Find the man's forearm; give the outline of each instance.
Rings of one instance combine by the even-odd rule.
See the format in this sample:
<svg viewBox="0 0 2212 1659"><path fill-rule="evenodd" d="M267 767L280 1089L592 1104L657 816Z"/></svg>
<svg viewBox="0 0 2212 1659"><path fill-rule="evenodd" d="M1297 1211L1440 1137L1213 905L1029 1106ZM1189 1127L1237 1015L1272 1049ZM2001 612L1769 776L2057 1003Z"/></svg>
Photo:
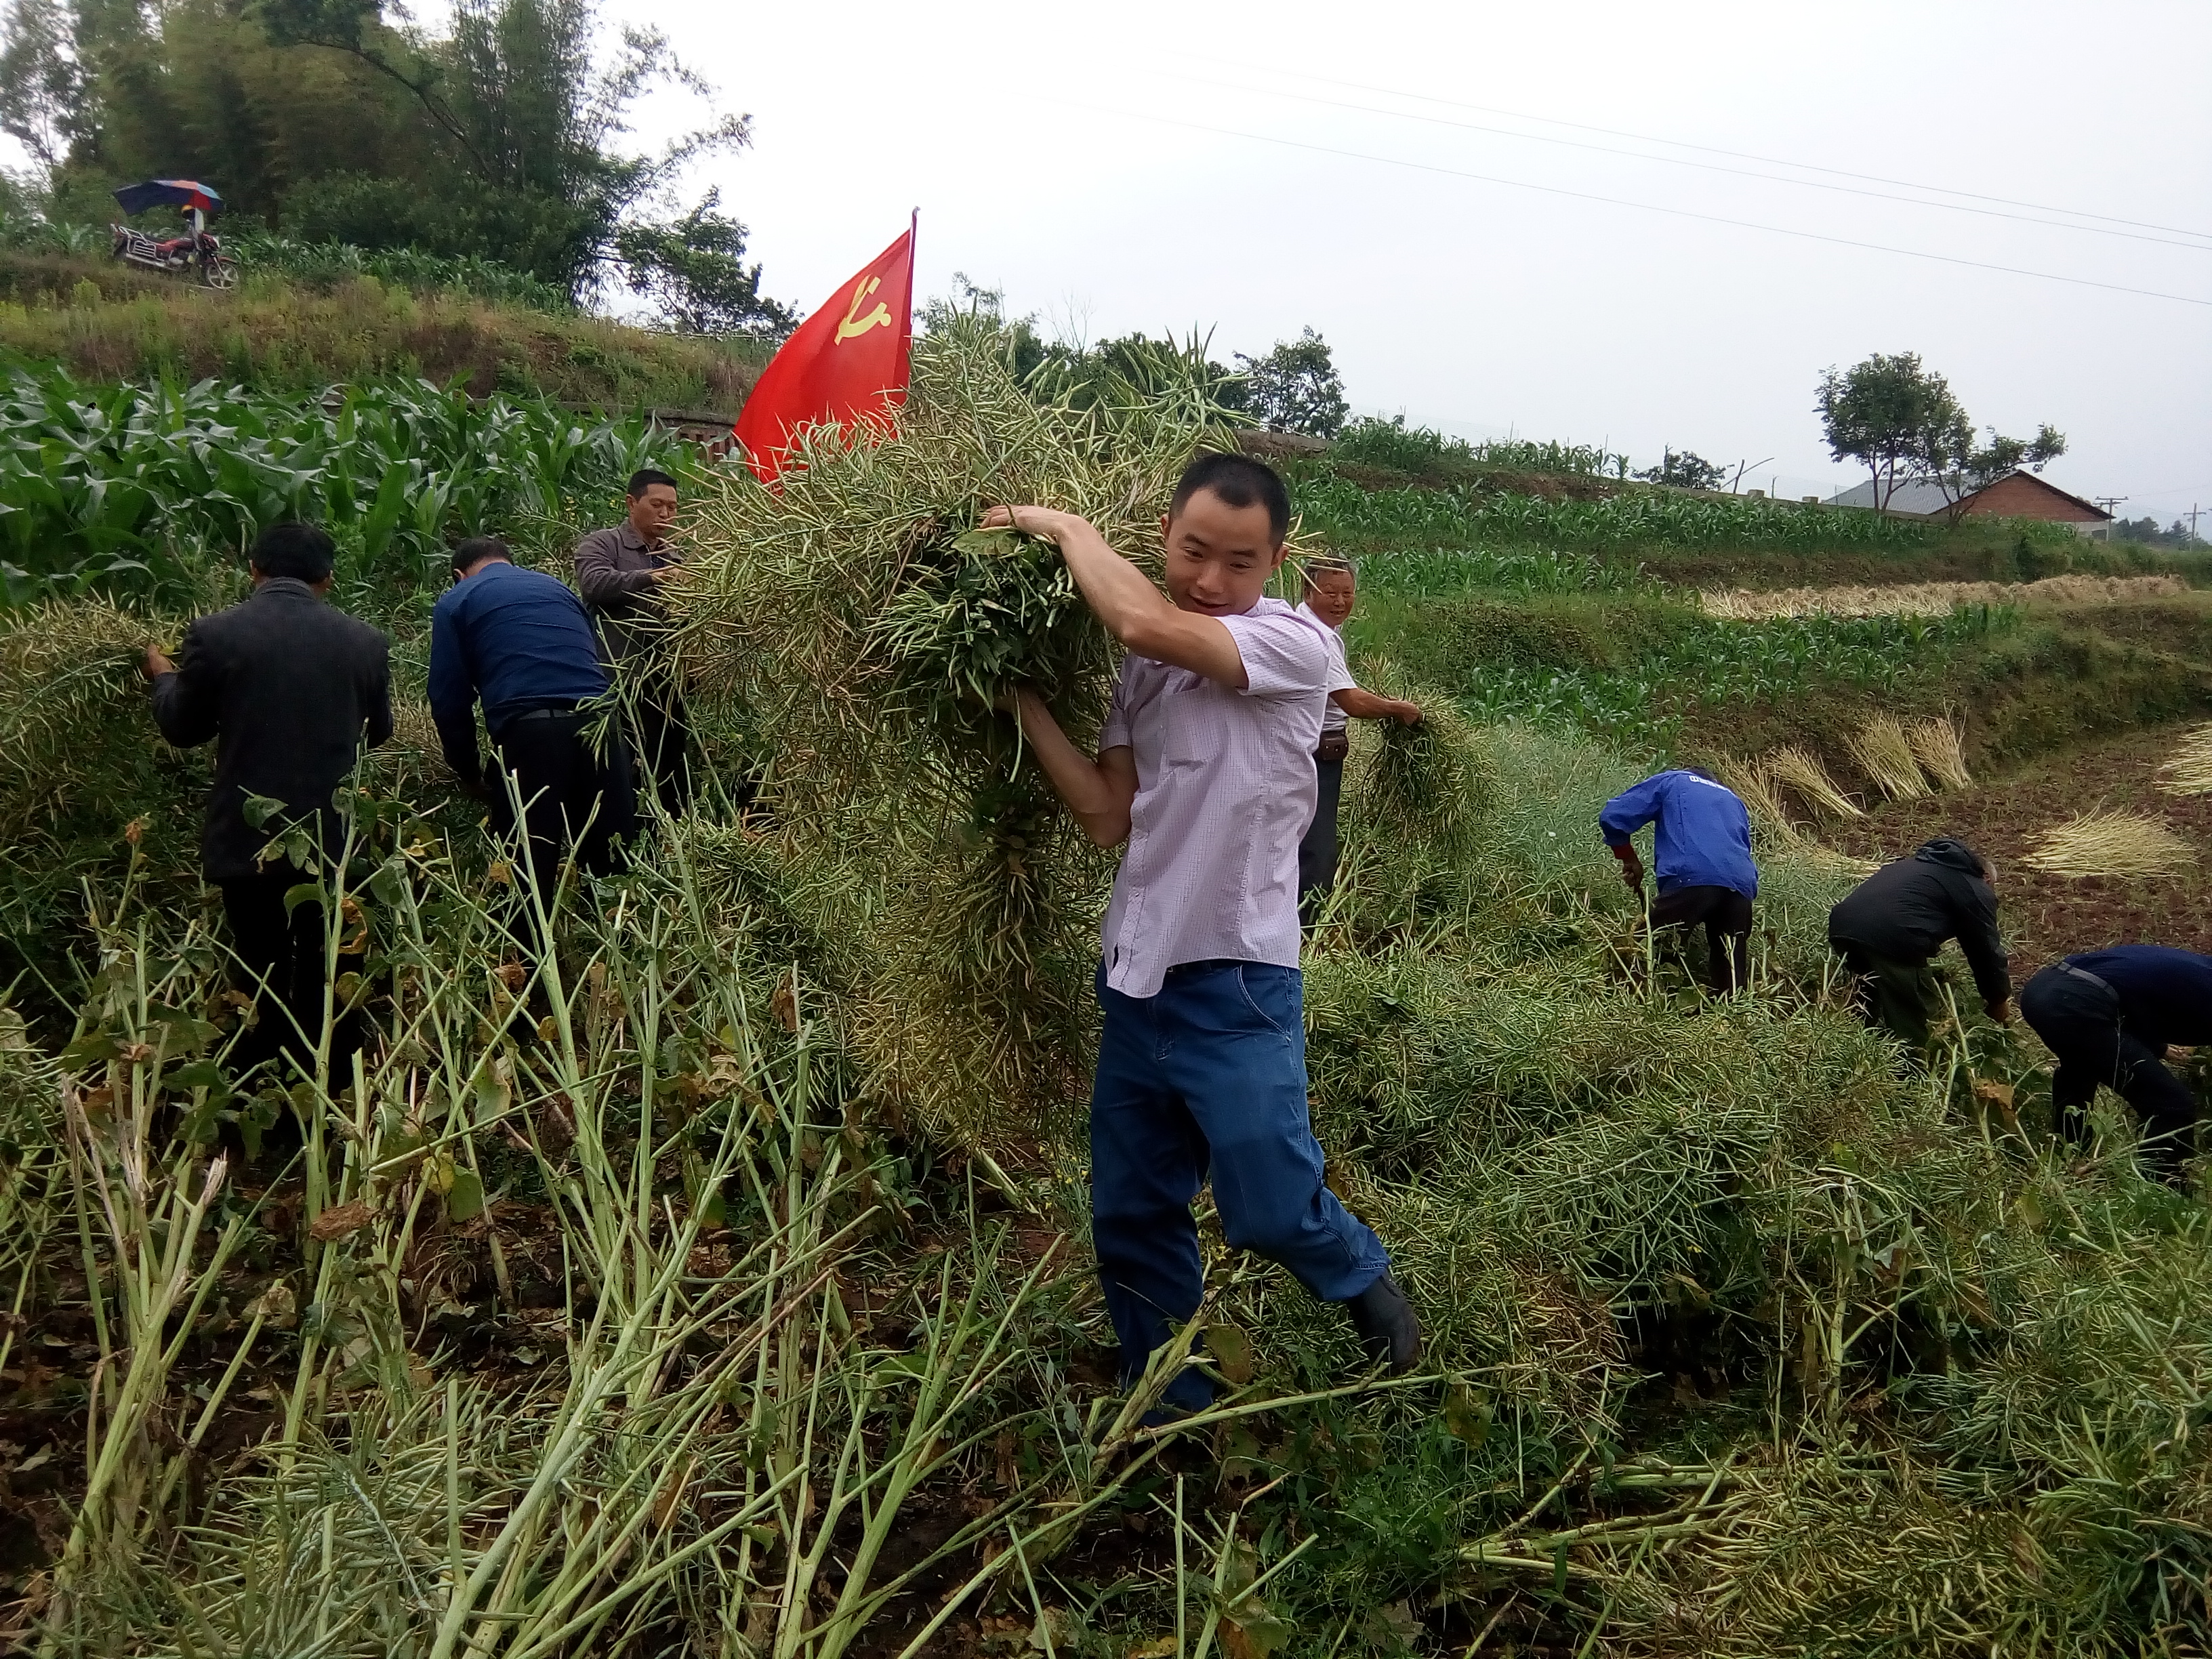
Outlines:
<svg viewBox="0 0 2212 1659"><path fill-rule="evenodd" d="M1176 615L1174 605L1139 568L1114 550L1092 525L1073 515L1061 515L1055 538L1072 575L1102 624L1121 643L1130 645L1133 632L1141 638L1148 624L1155 625Z"/></svg>
<svg viewBox="0 0 2212 1659"><path fill-rule="evenodd" d="M1335 704L1351 717L1369 720L1397 719L1411 723L1419 718L1419 708L1409 702L1378 695L1354 686L1332 694Z"/></svg>
<svg viewBox="0 0 2212 1659"><path fill-rule="evenodd" d="M1096 845L1115 846L1127 838L1129 829L1129 805L1100 763L1076 747L1066 737L1039 695L1026 689L1017 692L1017 710L1024 738L1058 794Z"/></svg>

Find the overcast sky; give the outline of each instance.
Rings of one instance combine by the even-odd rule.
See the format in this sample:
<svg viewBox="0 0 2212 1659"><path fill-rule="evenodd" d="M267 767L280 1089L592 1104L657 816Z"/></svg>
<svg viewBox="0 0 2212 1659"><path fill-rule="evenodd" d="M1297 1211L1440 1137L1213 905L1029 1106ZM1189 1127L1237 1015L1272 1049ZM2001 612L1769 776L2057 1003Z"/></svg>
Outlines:
<svg viewBox="0 0 2212 1659"><path fill-rule="evenodd" d="M1211 329L1217 357L1261 350L1310 325L1330 342L1354 405L1463 433L1604 442L1646 460L1670 443L1727 463L1771 458L1747 480L1795 495L1853 480L1826 455L1811 404L1820 371L1879 351L1920 351L1982 424L2026 435L2049 420L2072 444L2046 476L2077 494L2126 495L2125 516L2212 508L2212 6L2203 0L1800 4L1184 3L744 6L606 0L608 19L656 24L755 125L755 147L701 169L750 228L770 294L811 310L921 210L918 293L945 293L958 270L1066 333ZM699 112L672 94L641 113L641 137L672 132Z"/></svg>

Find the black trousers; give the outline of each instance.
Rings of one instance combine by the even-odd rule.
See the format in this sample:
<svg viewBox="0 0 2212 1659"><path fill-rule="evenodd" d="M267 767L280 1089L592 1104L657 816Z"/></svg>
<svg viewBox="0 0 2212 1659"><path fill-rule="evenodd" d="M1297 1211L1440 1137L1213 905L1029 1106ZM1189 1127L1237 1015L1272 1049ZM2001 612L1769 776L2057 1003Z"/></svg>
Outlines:
<svg viewBox="0 0 2212 1659"><path fill-rule="evenodd" d="M309 1068L321 1037L325 987L325 918L320 902L301 902L287 917L284 896L309 877L288 863L250 876L220 881L226 917L239 965L239 992L254 998L256 1018L231 1052L232 1070L239 1075L282 1054ZM332 1033L331 1074L341 1078L359 1043L360 1016L341 1015ZM358 973L364 963L361 956L340 954L337 974Z"/></svg>
<svg viewBox="0 0 2212 1659"><path fill-rule="evenodd" d="M511 776L523 810L523 823L538 890L549 903L564 860L573 847L579 866L594 874L610 873L635 829L635 799L629 745L618 732L610 732L596 749L588 728L598 725L598 716L566 712L526 715L504 721L492 743L498 771ZM513 835L516 826L507 786L497 773L488 778L491 825L502 835Z"/></svg>
<svg viewBox="0 0 2212 1659"><path fill-rule="evenodd" d="M1653 928L1686 928L1703 923L1709 947L1709 980L1715 991L1726 995L1741 989L1748 979L1748 939L1753 920L1753 902L1748 896L1721 885L1682 886L1657 897L1651 905L1650 921Z"/></svg>
<svg viewBox="0 0 2212 1659"><path fill-rule="evenodd" d="M2022 1017L2058 1060L2051 1094L2059 1132L2078 1146L2088 1143L2087 1109L2100 1085L2114 1089L2136 1113L2142 1123L2144 1158L2163 1179L2177 1180L2182 1163L2193 1152L2197 1105L2191 1091L2163 1063L2163 1045L2154 1045L2128 1031L2119 997L2110 988L2054 963L2031 978L2019 997Z"/></svg>
<svg viewBox="0 0 2212 1659"><path fill-rule="evenodd" d="M1342 757L1329 759L1316 757L1317 788L1316 811L1298 848L1298 900L1303 919L1310 923L1312 911L1333 887L1339 860L1338 825L1345 761Z"/></svg>
<svg viewBox="0 0 2212 1659"><path fill-rule="evenodd" d="M681 816L689 807L693 796L689 712L679 688L667 686L644 688L632 706L630 725L640 791L648 787L661 810L672 817Z"/></svg>

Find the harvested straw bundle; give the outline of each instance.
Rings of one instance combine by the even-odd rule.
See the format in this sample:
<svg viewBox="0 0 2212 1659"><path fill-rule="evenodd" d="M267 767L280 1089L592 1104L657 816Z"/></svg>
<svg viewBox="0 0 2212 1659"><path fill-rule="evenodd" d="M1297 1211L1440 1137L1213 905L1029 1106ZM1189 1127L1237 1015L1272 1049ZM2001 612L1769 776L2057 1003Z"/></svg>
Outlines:
<svg viewBox="0 0 2212 1659"><path fill-rule="evenodd" d="M1972 781L1964 757L1962 738L1956 726L1948 719L1933 718L1917 722L1906 728L1905 735L1912 755L1927 774L1942 787L1954 790L1970 787Z"/></svg>
<svg viewBox="0 0 2212 1659"><path fill-rule="evenodd" d="M2023 861L2033 868L2069 878L2110 876L2143 878L2167 875L2195 861L2195 849L2161 820L2146 814L2097 809L2042 834Z"/></svg>
<svg viewBox="0 0 2212 1659"><path fill-rule="evenodd" d="M1018 681L1035 685L1079 743L1097 731L1116 659L1054 550L1011 532L975 528L993 504L1036 502L1084 514L1126 555L1152 556L1170 489L1195 451L1231 441L1196 358L1161 351L1106 387L1048 389L1016 377L1005 330L968 317L920 341L897 440L851 445L830 430L812 434L776 492L738 471L715 474L696 521L685 589L675 602L674 646L714 695L742 701L774 758L769 779L783 837L823 904L826 930L854 939L844 972L870 1093L988 1139L1010 1103L1032 1115L1066 1103L1069 1057L1082 1048L1082 1006L1108 867L1074 833L994 696Z"/></svg>
<svg viewBox="0 0 2212 1659"><path fill-rule="evenodd" d="M1931 793L1922 774L1905 729L1895 718L1885 715L1871 719L1846 741L1853 758L1888 799L1902 800L1923 798Z"/></svg>
<svg viewBox="0 0 2212 1659"><path fill-rule="evenodd" d="M100 601L42 604L0 613L0 839L18 848L26 838L58 827L81 806L127 807L150 780L158 742L145 709L143 684L135 671L137 656L161 626Z"/></svg>
<svg viewBox="0 0 2212 1659"><path fill-rule="evenodd" d="M1349 891L1354 927L1364 935L1405 927L1421 916L1463 904L1476 872L1476 849L1496 795L1497 766L1479 732L1460 714L1450 699L1413 683L1396 664L1369 658L1359 664L1358 676L1364 687L1416 702L1425 712L1421 722L1410 727L1391 720L1360 723L1346 778L1340 887Z"/></svg>
<svg viewBox="0 0 2212 1659"><path fill-rule="evenodd" d="M1790 817L1782 798L1765 768L1729 758L1716 761L1712 769L1719 780L1746 803L1755 824L1764 831L1778 854L1804 865L1820 874L1863 878L1876 866L1829 847L1802 831Z"/></svg>
<svg viewBox="0 0 2212 1659"><path fill-rule="evenodd" d="M1791 744L1773 751L1765 762L1765 771L1772 782L1791 787L1813 804L1838 816L1855 817L1864 816L1861 809L1838 789L1814 755Z"/></svg>
<svg viewBox="0 0 2212 1659"><path fill-rule="evenodd" d="M2159 769L2160 787L2167 793L2179 795L2212 794L2212 723L2194 728L2182 738L2172 759Z"/></svg>

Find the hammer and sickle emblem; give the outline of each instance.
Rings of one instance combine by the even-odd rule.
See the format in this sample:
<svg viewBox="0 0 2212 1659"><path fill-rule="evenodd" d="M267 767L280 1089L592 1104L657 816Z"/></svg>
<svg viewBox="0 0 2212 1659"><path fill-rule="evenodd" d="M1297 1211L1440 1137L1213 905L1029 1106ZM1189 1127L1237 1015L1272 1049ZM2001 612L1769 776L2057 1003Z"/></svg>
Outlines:
<svg viewBox="0 0 2212 1659"><path fill-rule="evenodd" d="M833 343L842 344L847 339L860 336L877 325L891 326L892 319L886 303L880 301L865 316L859 314L862 302L875 292L880 284L880 277L870 276L855 287L846 314L837 325Z"/></svg>

